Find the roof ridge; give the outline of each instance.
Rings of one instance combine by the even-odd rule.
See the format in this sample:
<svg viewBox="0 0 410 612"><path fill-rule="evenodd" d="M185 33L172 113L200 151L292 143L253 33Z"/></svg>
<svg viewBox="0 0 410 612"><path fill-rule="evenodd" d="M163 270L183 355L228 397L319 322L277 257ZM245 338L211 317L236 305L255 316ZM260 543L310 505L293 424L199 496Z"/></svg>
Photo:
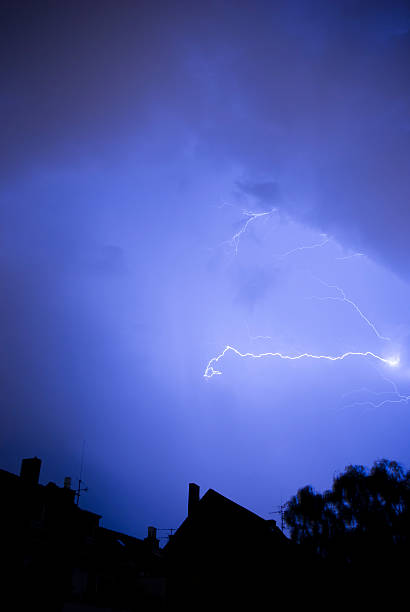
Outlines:
<svg viewBox="0 0 410 612"><path fill-rule="evenodd" d="M199 502L201 502L206 496L208 493L214 494L221 498L230 504L235 506L246 512L263 521L265 521L268 519L265 519L251 510L227 497L223 495L217 491L211 488L206 491L206 493L200 498Z"/></svg>

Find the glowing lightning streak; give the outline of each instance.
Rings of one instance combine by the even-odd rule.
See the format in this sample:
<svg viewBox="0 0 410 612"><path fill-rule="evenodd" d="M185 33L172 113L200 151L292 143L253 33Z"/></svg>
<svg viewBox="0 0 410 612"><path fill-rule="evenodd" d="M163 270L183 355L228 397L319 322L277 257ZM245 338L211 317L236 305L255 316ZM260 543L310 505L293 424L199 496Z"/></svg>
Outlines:
<svg viewBox="0 0 410 612"><path fill-rule="evenodd" d="M340 261L352 259L358 257L365 257L364 253L357 252L346 256L341 257L337 257L336 260Z"/></svg>
<svg viewBox="0 0 410 612"><path fill-rule="evenodd" d="M247 211L243 211L244 216L248 217L245 223L237 233L233 235L231 239L227 242L233 246L235 251L235 255L239 254L238 253L239 244L241 236L245 233L248 227L251 223L257 219L262 217L270 215L277 210L274 208L269 211L260 213L251 212Z"/></svg>
<svg viewBox="0 0 410 612"><path fill-rule="evenodd" d="M320 360L337 361L341 361L348 357L354 356L371 357L392 367L399 365L400 361L399 357L384 358L370 351L362 352L349 351L339 355L316 355L308 353L304 353L296 355L288 355L277 352L268 352L256 354L249 352L243 353L228 344L223 351L215 357L211 358L207 365L203 376L209 379L216 375L222 375L221 371L213 368L225 355L229 351L231 351L241 358L248 358L259 359L267 357L275 357L285 360L299 360L305 358ZM341 288L335 285L330 285L319 279L316 279L329 288L335 289L339 292L339 296L314 297L316 299L341 301L350 304L373 331L379 339L390 341L391 339L380 334L373 323L369 320L355 303L349 299ZM250 223L261 217L270 215L277 210L273 209L270 211L259 213L244 211L242 212L248 218L242 227L228 242L234 247L235 253L237 255L241 236L245 233ZM322 234L324 240L319 243L311 245L297 247L287 252L279 257L283 258L295 252L323 247L331 240L326 234ZM410 396L401 395L398 391L394 383L390 383L395 387L395 392L399 399L395 400L385 400L378 405L381 405L390 402L410 401ZM363 254L360 253L356 253L351 256L338 259L346 259ZM271 339L267 335L264 339ZM261 335L256 338L262 338Z"/></svg>
<svg viewBox="0 0 410 612"><path fill-rule="evenodd" d="M378 338L385 341L391 341L391 338L387 337L381 335L374 325L365 315L360 309L357 304L347 297L345 293L341 288L336 285L331 285L326 283L320 279L316 279L328 288L337 290L340 296L327 296L321 297L313 296L312 299L323 300L330 300L344 302L349 304L356 310L359 315L373 331Z"/></svg>
<svg viewBox="0 0 410 612"><path fill-rule="evenodd" d="M388 398L377 403L370 401L372 400L358 401L354 402L344 407L346 408L356 407L363 406L370 406L376 409L388 404L408 403L410 400L410 395L404 395L398 392L397 399L392 398ZM376 395L381 395L389 393L394 393L392 392L386 392L380 393L372 392Z"/></svg>
<svg viewBox="0 0 410 612"><path fill-rule="evenodd" d="M367 405L377 409L385 405L390 404L408 403L410 400L410 395L406 395L401 393L398 388L396 384L391 380L384 376L380 377L393 387L393 391L387 391L379 392L371 391L367 389L362 389L358 391L365 391L379 397L384 395L393 395L393 398L387 398L383 400L376 403L376 402L370 400L356 401L349 404L344 408L349 408L359 406L363 406ZM357 392L353 391L343 396L345 397Z"/></svg>
<svg viewBox="0 0 410 612"><path fill-rule="evenodd" d="M268 352L256 354L250 352L242 353L237 349L229 345L228 344L221 353L209 361L203 376L206 378L211 378L215 375L222 375L221 371L215 369L214 367L225 355L229 351L231 351L240 357L258 359L268 357L277 357L284 360L297 360L305 358L317 359L318 360L341 361L348 357L353 356L371 357L393 367L399 364L399 357L384 358L370 351L362 352L356 352L350 351L337 356L325 355L315 355L307 353L292 356L283 354L278 352Z"/></svg>
<svg viewBox="0 0 410 612"><path fill-rule="evenodd" d="M270 340L274 339L270 336L266 335L260 335L252 336L250 332L250 329L248 323L246 323L246 325L248 332L249 339L252 341L257 340Z"/></svg>
<svg viewBox="0 0 410 612"><path fill-rule="evenodd" d="M256 336L249 336L250 340L270 340L274 339L270 336L266 335L258 335Z"/></svg>
<svg viewBox="0 0 410 612"><path fill-rule="evenodd" d="M325 234L321 234L321 236L325 238L322 242L313 244L314 245L300 246L295 248L280 255L278 257L282 259L296 252L307 250L309 250L319 248L327 244L331 239Z"/></svg>
<svg viewBox="0 0 410 612"><path fill-rule="evenodd" d="M378 393L374 392L372 393L379 396L388 394L387 393L394 394L396 398L388 398L376 403L370 400L361 401L357 401L347 405L345 408L355 407L362 406L370 406L377 409L385 405L390 404L408 403L410 400L410 395L405 395L398 392L397 393L391 392L382 392Z"/></svg>

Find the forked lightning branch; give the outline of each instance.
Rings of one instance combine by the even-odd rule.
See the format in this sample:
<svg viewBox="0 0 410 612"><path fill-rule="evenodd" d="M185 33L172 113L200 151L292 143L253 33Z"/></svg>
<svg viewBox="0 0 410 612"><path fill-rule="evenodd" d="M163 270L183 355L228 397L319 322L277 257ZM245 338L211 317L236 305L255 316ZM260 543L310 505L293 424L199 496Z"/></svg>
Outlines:
<svg viewBox="0 0 410 612"><path fill-rule="evenodd" d="M210 359L205 369L203 376L208 379L222 374L220 363L228 353L232 353L237 357L244 359L262 359L273 358L292 361L308 359L334 362L357 358L371 359L392 367L397 367L400 363L400 357L396 355L384 356L371 351L349 351L339 354L312 354L307 352L298 354L285 354L278 352L265 352L259 353L243 352L229 344L220 353ZM351 306L371 329L380 340L391 341L388 337L381 335L374 325L352 299L347 297L344 291L336 285L330 285L317 279L329 289L335 289L339 295L320 297L315 299L341 301ZM227 242L231 244L236 256L238 253L239 243L251 223L262 217L271 216L275 209L263 213L243 212L246 220L240 230L233 235L231 239ZM324 247L331 240L326 235L322 235L322 241L309 245L302 245L283 254L282 258L299 251ZM409 400L409 396L399 396L399 401Z"/></svg>

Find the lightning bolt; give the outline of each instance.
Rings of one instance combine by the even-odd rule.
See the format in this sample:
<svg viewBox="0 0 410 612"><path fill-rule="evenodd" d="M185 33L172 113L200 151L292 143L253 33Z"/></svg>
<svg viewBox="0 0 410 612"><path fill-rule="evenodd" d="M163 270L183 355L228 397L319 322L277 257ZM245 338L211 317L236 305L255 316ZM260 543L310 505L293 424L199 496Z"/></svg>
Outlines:
<svg viewBox="0 0 410 612"><path fill-rule="evenodd" d="M335 301L344 302L352 306L352 307L372 330L379 339L390 342L391 338L381 335L375 326L362 311L355 302L347 297L343 289L336 285L328 284L322 280L318 278L315 279L325 286L330 289L335 289L339 294L339 296L325 296L323 297L313 296L309 299L326 300L331 300Z"/></svg>
<svg viewBox="0 0 410 612"><path fill-rule="evenodd" d="M209 379L217 375L222 375L222 371L216 367L229 351L241 358L262 359L267 357L293 361L305 359L324 360L335 362L344 360L351 357L358 357L369 358L393 367L399 366L400 360L399 356L386 358L371 351L348 351L344 353L333 355L319 355L310 353L290 354L284 354L280 352L265 352L261 353L243 352L230 345L226 345L222 352L210 359L205 369L203 377ZM339 301L349 304L359 315L379 339L386 341L392 341L387 337L382 335L354 301L347 297L346 293L339 286L326 283L319 279L315 279L325 286L338 292L337 296L314 297L314 299ZM236 256L241 238L246 232L250 224L257 219L271 215L276 209L270 211L259 213L248 211L242 211L247 218L238 232L236 232L228 242L234 249ZM332 239L325 234L321 234L322 241L309 245L303 245L290 250L278 257L282 259L294 253L323 247ZM365 404L371 404L377 407L390 403L409 402L410 397L400 393L394 383L390 382L395 387L393 392L396 399L387 399L377 404L369 402L361 402ZM249 339L273 339L269 336L259 336L251 337L248 329ZM341 260L364 255L358 252L354 254L339 258ZM356 401L356 405L361 403Z"/></svg>
<svg viewBox="0 0 410 612"><path fill-rule="evenodd" d="M374 364L373 368L378 377L393 388L389 391L376 391L367 387L362 387L343 394L342 399L348 398L349 396L363 394L367 394L376 398L387 398L380 400L374 400L369 399L363 400L356 400L348 404L344 404L340 409L341 410L357 407L369 406L374 409L382 407L385 405L391 404L408 403L410 400L410 396L400 392L396 383L381 372Z"/></svg>
<svg viewBox="0 0 410 612"><path fill-rule="evenodd" d="M399 392L396 395L392 392L375 392L369 390L368 392L376 396L380 396L388 394L392 394L396 397L391 398L387 398L383 400L376 403L370 400L356 401L343 407L346 409L354 407L366 406L370 406L376 409L384 406L390 404L408 403L410 400L410 395L404 395Z"/></svg>
<svg viewBox="0 0 410 612"><path fill-rule="evenodd" d="M266 335L258 335L256 336L249 336L250 340L270 340L274 339L270 336Z"/></svg>
<svg viewBox="0 0 410 612"><path fill-rule="evenodd" d="M231 203L225 201L221 201L223 202L219 205L216 205L217 210L218 209L229 208L231 208L235 206Z"/></svg>
<svg viewBox="0 0 410 612"><path fill-rule="evenodd" d="M258 340L270 340L274 339L270 336L266 335L257 335L255 336L251 335L250 330L249 324L246 322L245 324L248 332L248 336L251 341Z"/></svg>
<svg viewBox="0 0 410 612"><path fill-rule="evenodd" d="M323 241L310 245L305 245L297 247L286 252L278 256L281 259L283 259L294 253L306 250L309 250L318 248L322 247L328 243L328 242L332 239L325 234L321 234L322 237L324 237Z"/></svg>
<svg viewBox="0 0 410 612"><path fill-rule="evenodd" d="M250 224L259 218L272 215L277 209L273 208L269 211L258 213L244 210L242 213L247 219L239 231L234 234L229 240L225 241L224 245L227 243L232 246L237 256L238 250L241 237L247 230Z"/></svg>
<svg viewBox="0 0 410 612"><path fill-rule="evenodd" d="M340 261L352 259L358 257L365 257L365 254L363 253L358 252L345 256L341 257L337 257L336 260Z"/></svg>
<svg viewBox="0 0 410 612"><path fill-rule="evenodd" d="M250 352L243 353L228 344L221 353L215 357L211 358L207 365L203 376L209 379L216 375L222 375L222 371L215 369L216 364L230 351L242 358L262 359L268 357L275 357L284 360L298 360L306 358L310 359L334 361L341 361L349 357L357 356L366 357L370 357L393 367L397 366L400 362L399 357L384 358L370 351L362 352L356 352L350 351L336 356L328 355L317 355L308 353L304 353L296 355L288 355L277 352L266 352L257 354Z"/></svg>
<svg viewBox="0 0 410 612"><path fill-rule="evenodd" d="M396 384L391 380L383 376L380 377L388 383L393 387L393 391L387 391L379 392L371 391L365 388L358 391L353 391L349 393L344 395L344 397L360 391L365 391L372 394L374 396L380 397L388 395L393 396L382 400L378 402L375 402L370 400L356 401L344 407L347 408L361 406L370 406L374 408L379 408L389 404L409 403L410 399L410 395L406 395L400 392Z"/></svg>

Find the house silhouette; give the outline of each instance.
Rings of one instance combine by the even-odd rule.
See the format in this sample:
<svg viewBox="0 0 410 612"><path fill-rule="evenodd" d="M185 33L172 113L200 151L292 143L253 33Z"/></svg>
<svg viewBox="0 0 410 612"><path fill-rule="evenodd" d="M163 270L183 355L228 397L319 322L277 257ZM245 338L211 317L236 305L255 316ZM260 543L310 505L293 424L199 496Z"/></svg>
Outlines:
<svg viewBox="0 0 410 612"><path fill-rule="evenodd" d="M210 488L201 498L199 486L194 483L189 484L188 515L162 550L159 546L156 527L150 526L144 540L99 526L101 515L80 508L75 502L76 493L71 487L71 479L65 478L63 488L53 483L39 484L41 460L35 457L22 460L20 476L0 469L0 486L2 493L0 516L2 555L6 568L2 575L4 601L7 593L12 597L13 609L72 612L93 612L112 609L128 612L139 610L185 610L220 609L246 605L255 609L287 601L291 592L293 604L297 601L296 582L300 593L310 587L314 562L301 556L300 549L285 536L273 520L266 520Z"/></svg>
<svg viewBox="0 0 410 612"><path fill-rule="evenodd" d="M250 605L265 606L267 601L272 603L288 599L287 585L293 585L295 576L307 578L306 565L297 548L281 531L274 520L266 520L210 488L200 499L198 485L192 482L189 486L188 515L164 548L164 552L168 570L169 600L182 608L204 609Z"/></svg>
<svg viewBox="0 0 410 612"><path fill-rule="evenodd" d="M4 602L7 591L14 606L10 609L75 612L89 612L114 608L124 611L140 609L156 609L165 598L165 583L162 556L155 528L148 528L148 537L143 540L101 527L99 523L102 516L79 507L75 502L75 491L71 489L70 480L66 477L64 487L59 487L55 483L39 484L41 460L36 457L22 460L20 476L0 469L0 488L2 495L0 510L1 548L6 570L2 573L3 585L2 593Z"/></svg>

